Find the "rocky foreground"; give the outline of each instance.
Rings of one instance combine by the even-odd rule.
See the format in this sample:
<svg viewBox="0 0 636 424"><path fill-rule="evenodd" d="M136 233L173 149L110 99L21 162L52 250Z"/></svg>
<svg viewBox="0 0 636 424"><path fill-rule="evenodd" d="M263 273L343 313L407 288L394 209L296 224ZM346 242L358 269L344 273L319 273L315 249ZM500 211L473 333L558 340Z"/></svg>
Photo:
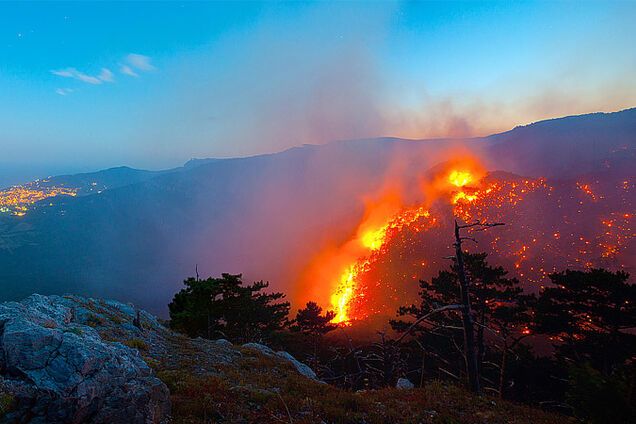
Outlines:
<svg viewBox="0 0 636 424"><path fill-rule="evenodd" d="M556 423L564 419L525 407L482 397L473 397L456 387L434 383L423 389L390 389L360 393L346 392L319 382L312 370L285 352L275 352L265 346L253 343L236 346L225 340L189 339L166 328L154 316L119 302L70 296L47 296L33 295L23 301L0 304L0 423L201 423L218 422L373 423L377 422Z"/></svg>

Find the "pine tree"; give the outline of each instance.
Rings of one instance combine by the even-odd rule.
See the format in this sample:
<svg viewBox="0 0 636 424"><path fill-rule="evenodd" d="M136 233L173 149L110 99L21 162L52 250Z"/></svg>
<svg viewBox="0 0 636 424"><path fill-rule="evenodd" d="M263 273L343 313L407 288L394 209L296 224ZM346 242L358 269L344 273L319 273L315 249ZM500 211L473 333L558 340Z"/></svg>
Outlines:
<svg viewBox="0 0 636 424"><path fill-rule="evenodd" d="M636 285L629 283L629 274L621 271L613 272L602 269L593 269L586 271L566 271L550 275L552 285L543 289L537 301L536 314L536 330L549 336L553 342L557 358L562 366L569 369L569 386L567 390L567 401L574 409L575 415L592 423L634 423L636 419L636 359L634 352L636 340Z"/></svg>
<svg viewBox="0 0 636 424"><path fill-rule="evenodd" d="M490 266L486 260L487 254L483 253L473 254L463 253L465 275L470 282L470 297L472 318L476 328L474 338L477 348L477 363L480 375L483 371L486 355L490 352L499 351L499 373L495 389L501 392L504 385L507 353L515 348L520 341L528 335L531 318L530 309L533 297L524 295L518 279L507 277L507 272L501 267ZM413 330L418 336L420 344L428 349L428 354L438 358L439 365L445 373L457 376L464 367L464 353L461 347L462 316L456 307L438 314L434 314L424 321L422 326ZM454 261L449 270L440 271L430 282L420 281L420 304L401 307L398 311L398 316L410 316L416 319L439 309L443 305L461 304L461 299L458 264ZM390 323L397 332L404 332L411 326L412 322L400 320L394 320ZM452 363L453 356L457 360Z"/></svg>
<svg viewBox="0 0 636 424"><path fill-rule="evenodd" d="M205 280L190 278L184 281L185 288L176 293L169 307L172 328L194 337L217 338L222 337L238 342L260 341L286 326L290 306L289 302L283 302L284 294L263 292L270 284L262 281L244 286L241 275L222 274L221 278L209 278Z"/></svg>
<svg viewBox="0 0 636 424"><path fill-rule="evenodd" d="M305 335L309 340L311 344L313 353L311 360L316 370L318 364L318 351L324 335L338 328L338 325L331 323L336 314L332 311L327 311L323 316L322 309L316 302L309 301L304 309L299 309L296 316L292 330L298 331Z"/></svg>
<svg viewBox="0 0 636 424"><path fill-rule="evenodd" d="M632 332L636 327L636 285L628 283L629 274L621 271L613 272L602 269L592 269L588 271L567 271L550 275L552 286L544 288L540 294L537 304L537 330L542 333L552 335L558 355L579 362L586 361L606 375L610 375L616 368L633 358L633 348L636 344L636 335Z"/></svg>

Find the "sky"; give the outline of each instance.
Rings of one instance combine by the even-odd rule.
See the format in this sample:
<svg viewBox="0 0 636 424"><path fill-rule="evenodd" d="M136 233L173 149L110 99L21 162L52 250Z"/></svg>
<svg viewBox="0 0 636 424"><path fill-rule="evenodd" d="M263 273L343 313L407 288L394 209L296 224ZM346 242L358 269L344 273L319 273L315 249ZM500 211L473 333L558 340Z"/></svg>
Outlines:
<svg viewBox="0 0 636 424"><path fill-rule="evenodd" d="M546 118L599 111L613 111L636 106L636 1L611 2L459 2L76 2L68 3L0 2L0 187L34 178L125 165L153 170L178 166L191 158L241 156L275 152L306 143L323 143L335 140L387 136L414 138L483 136Z"/></svg>

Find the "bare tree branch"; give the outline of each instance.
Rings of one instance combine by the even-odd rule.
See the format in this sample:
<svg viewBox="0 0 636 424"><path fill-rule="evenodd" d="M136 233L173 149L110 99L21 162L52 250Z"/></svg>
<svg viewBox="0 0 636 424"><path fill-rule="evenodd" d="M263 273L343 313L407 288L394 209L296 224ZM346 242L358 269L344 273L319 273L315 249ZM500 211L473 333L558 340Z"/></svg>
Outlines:
<svg viewBox="0 0 636 424"><path fill-rule="evenodd" d="M420 323L425 320L429 317L433 315L444 311L462 309L464 305L453 304L455 305L447 305L436 309L426 314L419 318L395 341L398 343L416 327Z"/></svg>

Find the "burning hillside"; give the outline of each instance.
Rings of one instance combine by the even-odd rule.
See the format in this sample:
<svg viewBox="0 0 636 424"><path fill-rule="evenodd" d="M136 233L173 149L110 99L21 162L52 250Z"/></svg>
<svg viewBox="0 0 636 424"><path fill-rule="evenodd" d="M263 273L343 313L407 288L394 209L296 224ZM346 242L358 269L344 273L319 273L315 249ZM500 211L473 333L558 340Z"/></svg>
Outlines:
<svg viewBox="0 0 636 424"><path fill-rule="evenodd" d="M331 286L330 306L336 313L335 322L344 323L377 315L391 315L398 306L409 302L416 295L417 279L427 279L448 264L443 258L450 253L453 217L461 221L504 222L508 225L495 231L480 233L477 237L479 244L471 249L486 252L523 282L528 290L533 291L546 282L549 273L568 267L575 269L598 267L630 270L634 255L634 182L628 179L620 178L584 181L549 181L545 178L524 178L500 172L486 175L474 161L459 160L439 170L421 186L426 200L415 206L399 207L395 195L370 205L353 239L328 257L321 256L310 272L319 272L319 276L312 275L312 280L328 278Z"/></svg>

